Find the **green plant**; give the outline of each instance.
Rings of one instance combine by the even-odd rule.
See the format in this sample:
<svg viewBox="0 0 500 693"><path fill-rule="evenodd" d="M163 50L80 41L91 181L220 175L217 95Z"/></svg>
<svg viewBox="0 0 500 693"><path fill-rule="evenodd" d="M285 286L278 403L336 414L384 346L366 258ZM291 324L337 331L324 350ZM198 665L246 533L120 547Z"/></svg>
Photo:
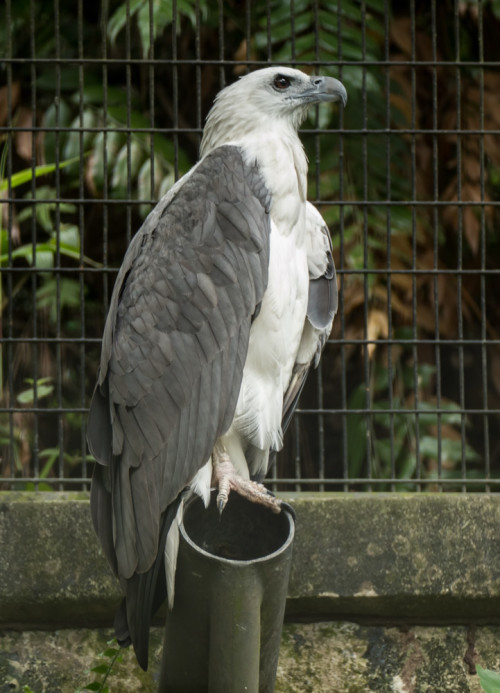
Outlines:
<svg viewBox="0 0 500 693"><path fill-rule="evenodd" d="M476 665L476 670L479 677L480 683L483 690L487 693L500 693L500 675L490 670L484 669L478 665Z"/></svg>
<svg viewBox="0 0 500 693"><path fill-rule="evenodd" d="M39 400L53 393L54 388L51 377L37 379L36 386L33 378L26 378L25 381L30 387L18 393L16 398L19 404L33 404L37 398Z"/></svg>
<svg viewBox="0 0 500 693"><path fill-rule="evenodd" d="M22 473L22 465L21 461L24 449L27 444L26 436L19 426L9 420L9 417L5 412L0 415L0 445L5 449L10 451L12 468L16 474Z"/></svg>
<svg viewBox="0 0 500 693"><path fill-rule="evenodd" d="M470 465L478 460L478 455L467 443L463 449L460 431L463 416L457 403L441 398L438 411L437 403L430 394L436 369L428 364L418 364L416 384L413 364L408 354L396 360L391 371L393 379L389 378L389 369L378 361L373 361L370 388L370 414L355 412L365 408L367 393L364 382L354 388L349 399L348 408L355 411L347 417L347 433L349 456L349 476L355 478L366 474L364 467L367 458L371 461L370 475L375 479L396 478L404 480L419 479L452 479L460 476L460 465L463 458ZM401 490L414 490L416 486L412 482L397 487ZM378 490L387 490L390 485L377 485ZM474 477L474 470L469 468L467 472L470 477ZM419 399L415 405L414 393L419 393ZM416 413L410 412L416 405ZM441 433L439 439L437 434L438 428Z"/></svg>
<svg viewBox="0 0 500 693"><path fill-rule="evenodd" d="M93 691L99 693L109 693L109 689L106 683L110 675L115 664L122 661L122 650L117 644L116 638L107 642L108 647L105 650L98 654L98 658L103 661L89 670L99 676L82 688L78 689L76 693L82 693L85 691Z"/></svg>
<svg viewBox="0 0 500 693"><path fill-rule="evenodd" d="M158 133L150 134L151 122L141 111L141 101L134 88L130 96L130 107L124 104L126 97L124 89L110 86L104 91L102 84L91 75L82 91L60 101L57 111L53 104L48 108L44 117L44 127L51 128L57 126L70 129L61 135L58 144L64 159L72 162L70 169L70 184L76 186L80 184L80 150L87 153L85 165L85 180L92 194L97 198L105 196L114 199L156 200L163 196L175 182L176 173L174 163L176 159L179 176L191 166L189 160L182 150L176 151L172 142ZM49 131L44 141L46 159L56 155L56 142ZM140 215L144 218L151 209L151 203L139 204ZM83 108L82 113L75 115L75 110ZM101 105L106 102L106 111Z"/></svg>
<svg viewBox="0 0 500 693"><path fill-rule="evenodd" d="M85 339L102 335L103 303L111 288L112 268L119 265L129 236L175 178L189 168L196 155L202 121L222 80L231 81L245 69L245 61L295 62L339 78L348 86L349 101L338 132L338 109L325 106L311 112L302 135L310 163L309 197L323 202L320 210L331 226L343 299L344 337L357 341L372 337L371 324L383 313L389 323L381 337L391 338L412 324L412 339L464 340L463 362L479 360L466 341L496 338L499 311L494 285L499 254L499 209L488 203L499 198L500 146L488 131L499 130L498 77L487 58L498 34L499 2L466 3L450 26L451 1L415 4L414 8L380 0L255 0L242 12L238 3L217 4L206 0L111 0L100 7L82 2L77 21L72 4L62 4L58 10L59 36L54 31L54 14L49 3L20 0L11 6L10 25L0 26L0 53L6 56L13 93L0 95L14 166L27 167L33 152L44 162L61 162L57 188L35 185L32 176L54 175L56 163L15 172L9 189L33 188L18 202L21 231L17 242L4 231L0 239L1 267L14 263L41 271L7 273L16 302L11 335L19 338L33 313L32 291L36 291L35 321L49 337L83 335L81 322L85 314ZM418 414L405 414L403 409L414 408L409 385L402 386L404 372L412 372L408 349L393 349L391 369L399 382L378 386L376 382L391 378L384 348L374 348L367 382L360 383L361 350L346 348L346 395L353 409L366 408L368 387L375 407L372 417L353 412L345 417L351 422L349 448L355 451L351 466L360 470L369 449L374 473L384 476L395 467L403 477L416 471L416 439L424 467L418 473L437 475L437 459L441 461L440 476L458 475L465 462L468 474L474 474L475 459L469 441L483 457L490 437L491 476L500 468L493 443L495 414L470 417L470 428L459 412L450 408L457 399L458 370L434 373L434 384L419 391ZM474 376L465 385L468 400L496 409L494 399L499 391L494 344L484 344L487 388ZM3 420L0 435L13 436L27 470L30 414ZM89 257L102 257L108 266L101 275L89 271L83 286L66 272L48 271L62 264L89 263ZM58 347L62 355L77 354L76 344L57 347L48 343L43 372L34 374L33 381L52 374ZM338 351L323 362L327 388L337 387ZM62 392L70 409L82 404L82 387L65 383ZM18 369L11 397L25 390L29 359ZM59 424L72 431L75 447L84 439L69 411ZM89 375L97 369L97 348L83 345ZM48 426L41 427L38 449L54 449ZM418 374L434 361L431 348L419 352ZM22 111L36 126L31 134L18 127ZM86 200L75 207L63 202L66 197ZM487 268L480 300L479 272ZM404 449L390 445L391 430ZM467 270L454 278L457 261ZM320 137L309 131L317 127L328 130ZM458 184L462 185L460 206L455 204ZM29 58L36 57L36 83ZM482 25L483 41L472 40ZM354 434L358 423L367 441ZM36 53L30 39L36 25ZM44 405L56 400L54 394L42 400ZM455 434L467 434L467 446ZM85 238L85 259L79 241ZM454 64L458 51L463 65Z"/></svg>
<svg viewBox="0 0 500 693"><path fill-rule="evenodd" d="M87 264L94 267L102 266L86 256L80 257L80 238L78 228L74 225L67 225L61 224L58 232L54 231L55 224L51 215L58 207L60 213L69 212L74 212L74 205L39 202L24 209L18 216L18 222L25 221L34 214L37 222L49 237L46 241L34 243L26 243L16 248L12 248L7 231L1 227L1 214L0 218L0 266L6 266L17 259L24 259L29 265L43 269L54 265L54 258L57 254L78 261L82 260ZM4 165L7 148L4 147L0 164L0 193L9 189L13 190L41 176L45 176L80 161L79 157L74 157L56 164L48 164L25 169L14 174L8 178L4 178ZM55 197L54 189L43 185L35 190L34 202L38 199L47 196ZM31 194L27 193L24 198L32 200Z"/></svg>
<svg viewBox="0 0 500 693"><path fill-rule="evenodd" d="M71 277L52 275L42 271L61 265L61 258L98 268L102 265L81 253L79 228L73 223L65 223L66 216L73 218L75 214L75 205L62 202L45 202L46 199L55 199L56 191L48 185L38 185L24 196L26 206L15 217L16 225L28 224L36 231L35 242L21 243L15 248L13 233L1 227L1 213L0 218L0 267L8 267L15 263L22 267L22 263L40 271L36 291L36 309L42 315L46 315L49 324L55 325L65 308L74 309L79 305L81 292L79 280ZM30 416L2 414L0 425L0 443L9 454L3 456L9 458L15 475L23 476L24 468L29 458L29 448L32 440L31 429L32 421ZM8 177L4 176L7 146L4 146L0 160L0 191L16 190L40 177L46 177L59 170L68 169L81 157L69 158L57 164L48 164L24 169ZM53 378L47 377L24 378L25 387L14 392L15 404L29 407L36 406L43 400L49 401L52 396L56 407ZM82 456L48 448L39 453L43 466L39 476L43 479L51 475L56 459L62 458L71 467L81 462ZM13 302L33 274L20 272L8 295L3 292L2 278L0 285L0 301L3 314L9 301ZM3 353L0 347L0 397L4 398ZM52 490L48 484L40 484L39 489Z"/></svg>
<svg viewBox="0 0 500 693"><path fill-rule="evenodd" d="M180 32L180 17L185 16L194 27L196 23L196 0L179 0L175 3L170 0L156 0L150 5L149 0L133 0L118 6L108 22L107 33L111 44L115 43L119 34L126 26L129 18L135 18L140 35L144 57L149 55L151 43L164 32L165 28L173 22L174 5L176 7L177 17L177 31ZM204 3L200 3L200 11L206 20L208 6ZM150 11L153 15L151 24ZM151 26L153 32L151 36Z"/></svg>
<svg viewBox="0 0 500 693"><path fill-rule="evenodd" d="M80 259L79 252L79 235L77 229L62 229L58 236L50 226L49 240L41 243L26 243L17 248L12 248L12 241L7 230L3 229L1 223L2 216L0 203L0 267L5 267L16 260L23 259L30 265L34 267L45 268L53 265L53 259L56 254L66 255L74 259ZM45 176L72 164L74 160L70 159L57 164L47 164L21 170L7 178L4 177L7 152L7 146L4 146L0 160L0 193L17 188L41 176ZM43 213L47 209L46 205L34 205L36 217L44 229L49 230L49 221ZM18 281L11 294L10 299L19 291L28 279L28 275L23 275ZM3 394L3 361L1 347L0 350L0 399ZM3 313L6 305L3 295L2 279L0 280L0 305ZM24 218L32 213L33 207L29 207L25 212ZM93 263L88 257L84 260Z"/></svg>
<svg viewBox="0 0 500 693"><path fill-rule="evenodd" d="M7 191L9 188L14 189L30 181L34 178L47 175L59 169L65 168L78 160L77 158L61 162L58 164L49 164L39 165L33 168L27 168L15 173L8 178L4 178L4 174L5 158L7 154L7 150L5 147L2 152L2 160L0 174L0 192Z"/></svg>

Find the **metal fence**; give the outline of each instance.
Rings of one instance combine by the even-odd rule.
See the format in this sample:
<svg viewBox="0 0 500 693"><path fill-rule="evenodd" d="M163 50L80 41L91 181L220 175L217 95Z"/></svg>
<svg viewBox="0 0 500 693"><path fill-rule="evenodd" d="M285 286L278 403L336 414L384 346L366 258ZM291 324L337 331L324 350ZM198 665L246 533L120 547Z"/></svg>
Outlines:
<svg viewBox="0 0 500 693"><path fill-rule="evenodd" d="M28 0L5 0L0 23L1 358L0 443L0 489L87 489L92 466L85 444L86 413L96 375L102 330L115 275L129 240L155 202L195 161L205 116L218 89L249 69L280 63L339 77L350 93L346 112L326 107L312 112L301 133L310 161L309 199L318 206L331 227L341 294L340 309L320 367L311 377L270 478L276 489L494 491L500 478L500 374L498 280L500 269L500 6L498 2L339 0L323 2L162 0L109 0L98 3Z"/></svg>

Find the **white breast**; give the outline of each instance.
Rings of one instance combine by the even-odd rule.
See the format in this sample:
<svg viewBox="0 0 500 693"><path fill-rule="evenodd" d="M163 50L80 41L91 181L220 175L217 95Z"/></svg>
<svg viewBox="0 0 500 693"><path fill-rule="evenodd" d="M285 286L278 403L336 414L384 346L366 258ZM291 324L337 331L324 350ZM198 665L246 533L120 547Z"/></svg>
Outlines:
<svg viewBox="0 0 500 693"><path fill-rule="evenodd" d="M309 278L306 241L306 158L295 131L288 137L278 137L269 132L257 141L238 143L245 148L249 158L257 161L272 195L270 249L268 284L258 315L251 327L249 346L243 373L242 383L233 422L223 440L232 462L242 476L263 474L267 471L269 448L280 449L282 445L281 423L284 393L288 386L299 348L307 310Z"/></svg>
<svg viewBox="0 0 500 693"><path fill-rule="evenodd" d="M282 234L273 223L270 242L269 282L259 313L251 328L249 347L233 424L225 437L225 443L233 462L240 473L248 476L247 463L251 468L249 472L253 475L267 471L268 452L271 447L278 450L282 445L281 423L284 393L289 383L299 347L306 314L309 280L305 245L297 246L294 233ZM250 447L255 449L243 459L240 452L247 453Z"/></svg>

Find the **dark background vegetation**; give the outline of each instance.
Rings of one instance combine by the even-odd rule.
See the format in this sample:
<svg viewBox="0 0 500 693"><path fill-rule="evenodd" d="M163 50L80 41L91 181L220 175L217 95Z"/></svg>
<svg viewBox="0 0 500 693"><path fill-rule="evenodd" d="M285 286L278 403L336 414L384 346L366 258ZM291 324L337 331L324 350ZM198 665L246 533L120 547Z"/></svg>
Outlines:
<svg viewBox="0 0 500 693"><path fill-rule="evenodd" d="M18 479L16 487L53 487L56 479L85 479L92 471L85 449L85 415L97 371L100 339L115 274L130 238L158 198L196 161L203 121L217 91L249 68L284 63L342 78L350 100L344 113L328 106L311 113L302 135L310 162L309 198L317 203L331 227L342 298L341 306L320 372L312 376L273 475L282 478L332 479L306 488L442 489L485 489L500 473L500 377L498 276L500 252L500 2L341 0L228 2L149 0L87 2L8 0L0 26L0 139L2 354L0 433L0 477Z"/></svg>

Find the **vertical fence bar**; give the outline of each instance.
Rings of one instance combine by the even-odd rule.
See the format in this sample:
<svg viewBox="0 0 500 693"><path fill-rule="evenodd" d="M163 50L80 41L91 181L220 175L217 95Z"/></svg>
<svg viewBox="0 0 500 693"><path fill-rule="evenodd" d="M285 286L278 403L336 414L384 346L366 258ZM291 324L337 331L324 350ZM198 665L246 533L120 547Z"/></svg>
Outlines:
<svg viewBox="0 0 500 693"><path fill-rule="evenodd" d="M126 218L126 230L127 246L132 238L132 208L130 203L131 197L130 174L130 140L131 134L130 130L131 126L131 99L132 85L131 62L132 57L131 44L131 27L132 25L130 11L130 0L126 0L126 6L127 20L125 28L125 49L126 59L125 63L126 123L127 171L126 196L125 208Z"/></svg>
<svg viewBox="0 0 500 693"><path fill-rule="evenodd" d="M460 13L459 0L454 1L454 23L455 61L456 111L456 128L457 132L456 153L457 183L457 214L458 218L457 231L457 260L456 264L457 274L457 335L458 339L459 385L460 426L461 446L461 466L462 492L466 492L466 440L465 429L466 425L465 406L464 359L463 339L464 339L462 298L463 294L463 209L460 203L463 199L462 188L462 112L461 101L462 97L460 31Z"/></svg>
<svg viewBox="0 0 500 693"><path fill-rule="evenodd" d="M488 375L487 331L486 282L486 223L485 202L486 198L485 183L485 144L484 139L485 121L484 47L484 28L483 3L478 1L478 13L479 91L479 125L481 133L479 137L480 197L481 201L480 212L480 238L479 242L480 264L480 310L481 354L482 412L484 471L484 479L491 479L490 447L489 442L488 393L489 382ZM485 491L490 492L491 487L486 485Z"/></svg>
<svg viewBox="0 0 500 693"><path fill-rule="evenodd" d="M108 109L108 51L107 36L109 5L107 0L103 0L101 8L101 43L102 65L103 105L103 139L102 143L103 189L102 218L102 270L103 314L103 320L108 311L110 296L109 275L108 271L109 259L109 202L108 177L106 173L108 169L108 160L107 149L109 133L106 116Z"/></svg>
<svg viewBox="0 0 500 693"><path fill-rule="evenodd" d="M296 479L300 480L302 476L301 463L301 450L300 446L301 442L300 433L300 425L299 423L300 419L298 415L293 418L292 426L294 438L294 474ZM299 493L302 489L302 485L300 483L295 483L294 490ZM274 476L276 474L273 472Z"/></svg>
<svg viewBox="0 0 500 693"><path fill-rule="evenodd" d="M56 247L54 267L54 274L56 282L56 323L55 327L56 337L60 339L62 334L61 307L61 225L60 202L61 198L60 157L60 142L59 131L55 132L55 162L56 167L55 174L55 219ZM59 410L57 417L58 476L61 481L57 489L63 490L65 473L64 462L64 421L62 409L63 405L62 386L63 375L61 345L59 340L55 345L56 357L56 381L55 386L57 406ZM54 25L56 58L55 71L56 75L55 84L55 120L56 126L60 126L61 76L61 62L59 0L54 0Z"/></svg>
<svg viewBox="0 0 500 693"><path fill-rule="evenodd" d="M148 0L149 20L149 44L148 59L149 59L147 71L148 71L148 91L149 113L149 125L151 129L149 148L150 170L150 199L155 200L155 130L155 84L154 61L155 57L154 34L154 5L153 0Z"/></svg>
<svg viewBox="0 0 500 693"><path fill-rule="evenodd" d="M369 192L368 181L369 176L368 165L368 133L367 70L365 63L367 55L366 47L367 35L366 12L366 1L362 0L361 7L362 20L361 51L363 61L361 86L362 94L362 155L363 201L363 293L364 297L363 314L364 345L363 350L363 363L365 390L365 418L366 424L365 431L367 479L371 479L373 475L372 442L372 436L373 420L371 412L371 379L369 335L370 331L369 318L370 296L369 281L370 259L368 238L369 232L368 207ZM371 484L367 489L372 490Z"/></svg>
<svg viewBox="0 0 500 693"><path fill-rule="evenodd" d="M5 473L13 478L16 472L16 434L12 409L15 403L14 392L13 342L8 340L6 347L6 359L4 352L6 346L2 345L0 368L1 368L2 404L8 407L9 469L5 469ZM13 121L13 105L12 101L13 85L12 65L11 60L13 56L12 33L7 30L6 35L7 61L6 66L7 88L7 131L5 145L7 147L5 159L2 152L2 158L5 162L8 183L7 194L9 199L13 199L13 194L11 178L13 173L13 134L11 128ZM13 336L13 277L9 271L6 276L7 292L7 307L2 313L1 337L7 336L11 340ZM13 214L13 205L9 203L7 214L7 244L8 266L12 266L12 255L13 247L12 230L14 221ZM6 28L12 25L12 0L6 0L5 9ZM4 278L0 274L2 300L3 302ZM7 381L7 393L4 388L5 376ZM7 324L5 324L5 316L7 316ZM5 252L4 247L1 252Z"/></svg>
<svg viewBox="0 0 500 693"><path fill-rule="evenodd" d="M174 156L174 172L176 181L179 177L179 135L178 131L179 127L179 98L178 75L177 37L178 29L178 15L177 0L173 0L172 7L172 30L171 34L172 38L172 84L173 128Z"/></svg>
<svg viewBox="0 0 500 693"><path fill-rule="evenodd" d="M271 63L272 57L272 38L271 33L272 29L271 14L271 3L267 1L266 6L266 18L267 40L267 61Z"/></svg>
<svg viewBox="0 0 500 693"><path fill-rule="evenodd" d="M325 443L324 416L321 412L324 407L323 384L322 364L320 362L316 371L316 405L318 410L317 425L318 457L318 479L325 479ZM317 131L314 138L315 155L314 166L314 199L319 202L321 201L321 188L320 184L321 160L321 154L319 106L316 106L315 123L315 128ZM319 12L318 1L313 2L314 30L314 61L319 64L320 56L319 19ZM320 483L318 491L323 492L325 488L323 483Z"/></svg>
<svg viewBox="0 0 500 693"><path fill-rule="evenodd" d="M343 202L345 198L344 193L344 138L342 132L344 124L344 110L340 109L339 161L339 199L341 203L339 207L339 226L338 230L339 240L339 249L340 287L339 309L336 319L340 324L340 347L341 373L340 377L342 436L342 476L344 480L343 491L347 492L349 488L348 482L349 476L348 422L348 415L347 386L346 371L347 367L345 337L346 333L344 303L345 275L343 271L346 267L346 254L344 240L344 234L345 208ZM338 59L341 64L343 55L342 38L342 17L341 0L337 0L337 38ZM339 79L342 80L342 66L340 63L339 72Z"/></svg>
<svg viewBox="0 0 500 693"><path fill-rule="evenodd" d="M39 414L37 410L39 403L38 389L39 369L39 343L38 339L39 333L37 305L36 297L37 291L37 275L33 272L31 276L31 291L32 331L33 340L32 353L33 406L33 436L32 449L33 469L35 480L35 489L38 489L38 482L40 475L39 444ZM31 198L36 201L36 167L37 163L36 152L37 96L36 46L35 5L34 0L30 0L30 78L31 134ZM31 217L31 240L33 264L36 267L37 257L37 234L36 217L34 213Z"/></svg>
<svg viewBox="0 0 500 693"><path fill-rule="evenodd" d="M247 62L247 68L249 68L249 64L251 59L251 53L252 31L252 4L251 0L245 0L245 58Z"/></svg>
<svg viewBox="0 0 500 693"><path fill-rule="evenodd" d="M203 124L202 117L202 101L201 94L202 86L201 57L201 19L200 2L197 0L195 8L195 20L196 24L195 29L195 49L196 65L195 69L196 93L196 127L198 131L202 129ZM201 134L196 134L198 152L201 142Z"/></svg>
<svg viewBox="0 0 500 693"><path fill-rule="evenodd" d="M225 49L224 26L224 5L223 0L218 0L218 23L219 55L220 66L219 67L219 88L221 89L226 85L225 68L224 62L225 60Z"/></svg>
<svg viewBox="0 0 500 693"><path fill-rule="evenodd" d="M419 405L419 398L418 345L417 302L417 284L416 271L418 266L417 253L417 210L416 205L412 203L411 212L412 246L412 341L413 375L413 392L415 415L415 439L416 473L417 479L421 478L422 472L420 454L420 418L418 413ZM417 100L416 71L415 63L416 59L416 18L415 1L411 0L410 5L411 37L411 129L415 131L417 124L416 120ZM416 152L416 136L412 132L411 139L411 199L413 203L417 200L417 186L416 179L417 175Z"/></svg>
<svg viewBox="0 0 500 693"><path fill-rule="evenodd" d="M387 282L386 288L387 292L387 334L390 340L393 336L392 319L392 281L391 266L392 244L391 240L392 222L392 211L391 202L392 198L391 185L391 104L390 100L391 94L391 82L390 69L386 66L385 71L385 126L388 132L385 138L386 197L387 201L386 214L386 252ZM394 415L392 411L394 407L393 390L393 372L392 343L389 343L387 349L388 391L388 400L390 412L389 419L390 461L391 478L396 478L395 450L394 443ZM390 60L390 11L387 0L384 1L384 59L388 64ZM395 485L391 484L391 491L395 491Z"/></svg>
<svg viewBox="0 0 500 693"><path fill-rule="evenodd" d="M9 272L4 279L4 273L0 271L0 296L3 304L5 297L5 288L4 283L6 283L7 306L0 314L0 338L2 339L0 353L0 368L1 404L8 408L6 429L8 433L8 465L3 459L0 467L2 475L13 478L15 471L14 423L12 409L12 371L10 367L12 355L12 343L3 341L5 337L12 338L12 277ZM6 103L6 123L8 128L0 160L4 169L1 174L7 176L7 195L11 200L12 196L11 176L12 172L12 133L11 129L12 119L12 32L6 31L6 82L7 86ZM12 207L10 203L7 208L7 215L1 215L7 221L7 244L2 243L2 253L7 253L9 267L12 262ZM7 0L4 7L5 17L5 26L9 27L12 22L12 11L11 0Z"/></svg>
<svg viewBox="0 0 500 693"><path fill-rule="evenodd" d="M433 289L434 311L434 336L436 343L434 349L434 354L436 369L435 379L437 418L437 472L438 482L442 477L443 473L442 464L442 446L441 442L442 426L442 418L440 413L441 405L441 388L442 380L440 338L440 310L439 273L439 234L440 226L438 205L434 204L432 212L433 224ZM433 180L433 201L437 202L439 198L439 148L437 130L438 132L438 81L437 68L434 63L432 70L432 158ZM435 64L437 60L437 35L436 0L431 2L431 29L432 59ZM438 483L438 490L443 491L443 486Z"/></svg>
<svg viewBox="0 0 500 693"><path fill-rule="evenodd" d="M84 266L85 246L85 226L86 214L84 201L85 195L85 187L84 174L86 163L85 143L88 137L83 129L85 124L84 107L85 109L84 90L85 83L84 46L83 11L84 7L82 0L78 1L78 56L80 60L78 66L79 104L79 123L80 127L79 142L79 163L81 174L79 178L78 192L79 196L78 213L80 241L80 257L79 261L80 269L78 275L79 281L80 315L81 332L82 342L80 346L80 366L83 372L86 363L85 354L85 274L81 270ZM86 452L86 432L85 417L81 416L81 443L82 477L87 476ZM80 400L83 408L86 401L86 382L84 371L80 376ZM103 12L105 11L107 0L103 4Z"/></svg>

